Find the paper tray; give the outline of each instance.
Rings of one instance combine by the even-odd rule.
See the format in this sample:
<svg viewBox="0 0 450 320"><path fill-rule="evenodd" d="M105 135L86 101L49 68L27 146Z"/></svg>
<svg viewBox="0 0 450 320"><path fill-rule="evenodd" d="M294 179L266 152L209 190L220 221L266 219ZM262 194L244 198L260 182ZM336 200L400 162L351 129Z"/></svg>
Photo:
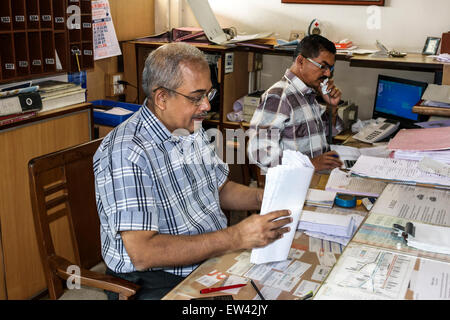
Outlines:
<svg viewBox="0 0 450 320"><path fill-rule="evenodd" d="M93 110L94 119L94 123L100 125L110 126L114 127L129 118L133 113L125 115L117 115L100 112ZM96 100L91 102L94 107L96 106L117 107L123 108L131 111L136 112L141 106L141 105L129 103L120 102L108 100Z"/></svg>

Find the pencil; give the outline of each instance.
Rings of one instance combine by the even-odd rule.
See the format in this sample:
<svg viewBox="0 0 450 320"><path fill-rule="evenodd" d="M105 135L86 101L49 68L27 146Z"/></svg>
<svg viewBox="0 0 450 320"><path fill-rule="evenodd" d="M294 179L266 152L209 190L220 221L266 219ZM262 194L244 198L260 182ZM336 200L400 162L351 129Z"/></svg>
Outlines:
<svg viewBox="0 0 450 320"><path fill-rule="evenodd" d="M252 279L250 279L251 284L257 293L261 300L265 300L264 296L262 294Z"/></svg>

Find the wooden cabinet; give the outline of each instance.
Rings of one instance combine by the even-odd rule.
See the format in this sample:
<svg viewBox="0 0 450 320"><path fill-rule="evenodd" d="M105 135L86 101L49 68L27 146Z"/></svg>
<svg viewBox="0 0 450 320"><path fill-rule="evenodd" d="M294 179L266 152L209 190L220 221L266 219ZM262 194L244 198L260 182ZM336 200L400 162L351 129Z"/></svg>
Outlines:
<svg viewBox="0 0 450 320"><path fill-rule="evenodd" d="M61 72L78 71L94 67L91 0L0 0L0 54L1 58L0 65L0 83L27 79Z"/></svg>
<svg viewBox="0 0 450 320"><path fill-rule="evenodd" d="M36 117L16 123L0 127L0 164L2 179L0 179L0 231L1 235L0 248L0 299L29 299L46 289L46 285L36 240L29 192L28 161L34 157L86 142L91 140L93 134L92 127L92 110L90 104L81 104L41 113ZM66 230L67 222L62 220L57 227L57 250L69 258L73 254L68 243L70 237Z"/></svg>

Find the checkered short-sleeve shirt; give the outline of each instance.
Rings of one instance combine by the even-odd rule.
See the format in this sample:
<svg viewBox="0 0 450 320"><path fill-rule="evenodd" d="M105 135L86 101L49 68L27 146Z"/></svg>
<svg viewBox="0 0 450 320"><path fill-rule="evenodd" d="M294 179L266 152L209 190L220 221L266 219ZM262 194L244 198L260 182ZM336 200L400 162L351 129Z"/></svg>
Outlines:
<svg viewBox="0 0 450 320"><path fill-rule="evenodd" d="M172 235L193 235L213 232L226 227L227 222L219 203L219 188L227 179L228 167L217 155L210 145L206 134L202 129L188 136L174 136L168 130L145 105L131 117L112 131L105 137L94 156L94 170L97 207L101 225L102 255L108 267L118 273L126 273L136 271L125 249L120 232L128 230L149 230ZM199 265L168 267L163 266L152 270L162 270L181 276L186 276Z"/></svg>

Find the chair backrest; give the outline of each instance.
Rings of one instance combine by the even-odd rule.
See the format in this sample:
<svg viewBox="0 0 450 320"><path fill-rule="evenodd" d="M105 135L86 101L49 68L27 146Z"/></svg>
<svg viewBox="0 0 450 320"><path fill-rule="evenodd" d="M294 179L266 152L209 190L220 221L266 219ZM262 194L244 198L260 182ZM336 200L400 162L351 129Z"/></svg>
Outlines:
<svg viewBox="0 0 450 320"><path fill-rule="evenodd" d="M61 279L57 277L51 257L60 256L87 270L101 261L100 228L96 205L93 169L93 156L102 139L98 139L83 144L32 159L28 164L29 172L32 207L38 245L50 296L58 298L64 291Z"/></svg>

